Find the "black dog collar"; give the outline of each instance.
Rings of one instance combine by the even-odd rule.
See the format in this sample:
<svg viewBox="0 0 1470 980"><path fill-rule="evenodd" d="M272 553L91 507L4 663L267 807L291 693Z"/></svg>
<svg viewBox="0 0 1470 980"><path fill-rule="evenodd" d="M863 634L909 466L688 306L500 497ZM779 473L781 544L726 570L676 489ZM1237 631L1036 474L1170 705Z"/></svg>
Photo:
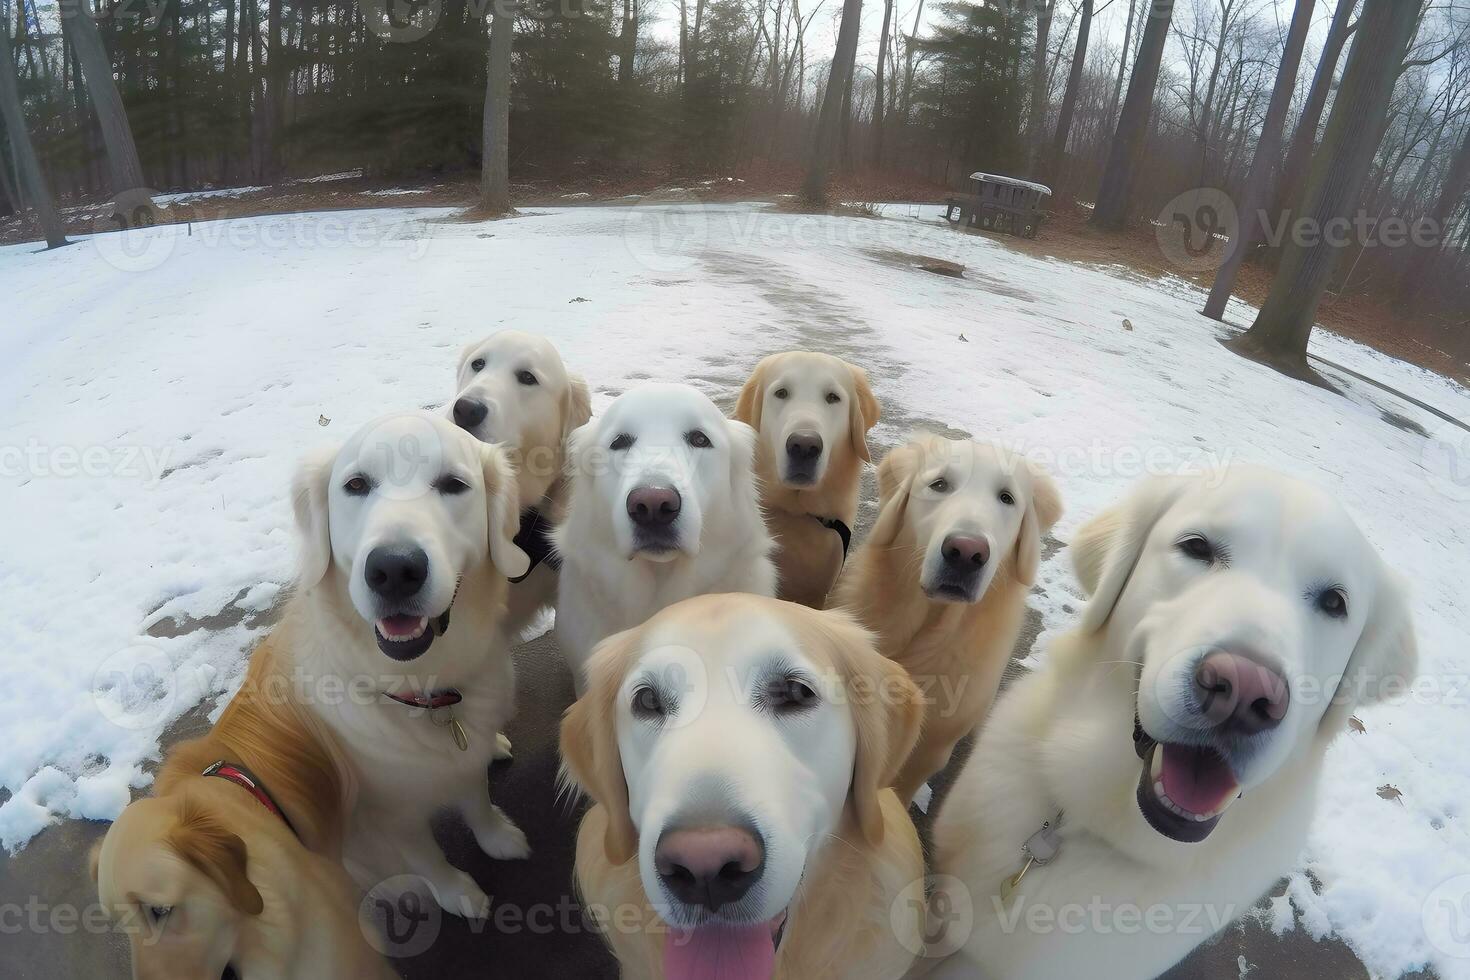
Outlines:
<svg viewBox="0 0 1470 980"><path fill-rule="evenodd" d="M526 579L537 566L543 562L555 571L561 567L561 559L556 553L549 536L553 526L536 508L531 507L521 513L519 529L513 541L530 558L526 572L520 576L508 579L512 583L518 583Z"/></svg>
<svg viewBox="0 0 1470 980"><path fill-rule="evenodd" d="M836 518L825 518L818 515L808 515L825 527L837 532L841 540L843 553L843 561L845 562L849 552L852 534L851 530L846 523Z"/></svg>

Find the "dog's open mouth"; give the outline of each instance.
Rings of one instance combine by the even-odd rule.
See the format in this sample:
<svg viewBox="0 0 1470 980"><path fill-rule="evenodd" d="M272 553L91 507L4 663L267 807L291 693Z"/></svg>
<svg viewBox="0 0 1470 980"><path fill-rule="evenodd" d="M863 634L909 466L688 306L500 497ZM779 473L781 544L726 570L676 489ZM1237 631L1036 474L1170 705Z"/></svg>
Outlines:
<svg viewBox="0 0 1470 980"><path fill-rule="evenodd" d="M426 652L434 640L435 634L428 617L398 614L379 619L374 623L375 638L380 650L387 656L398 661L413 660Z"/></svg>
<svg viewBox="0 0 1470 980"><path fill-rule="evenodd" d="M1153 746L1145 757L1137 792L1138 804L1146 820L1156 831L1174 840L1189 843L1202 841L1214 830L1224 812L1239 796L1240 786L1228 762L1215 750L1208 747L1161 743Z"/></svg>
<svg viewBox="0 0 1470 980"><path fill-rule="evenodd" d="M666 980L770 980L774 973L775 955L784 931L786 912L767 922L750 924L714 922L691 929L670 929L665 937L663 961Z"/></svg>

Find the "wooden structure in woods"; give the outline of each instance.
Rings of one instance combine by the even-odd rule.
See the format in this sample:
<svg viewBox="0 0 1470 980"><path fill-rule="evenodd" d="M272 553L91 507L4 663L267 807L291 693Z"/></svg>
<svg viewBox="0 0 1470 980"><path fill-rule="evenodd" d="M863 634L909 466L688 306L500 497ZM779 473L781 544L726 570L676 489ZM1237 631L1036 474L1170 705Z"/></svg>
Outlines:
<svg viewBox="0 0 1470 980"><path fill-rule="evenodd" d="M1052 193L1048 186L1012 177L977 172L969 176L973 193L951 195L947 200L945 217L952 225L1004 232L1030 239L1034 237L1046 215L1041 207L1042 201Z"/></svg>

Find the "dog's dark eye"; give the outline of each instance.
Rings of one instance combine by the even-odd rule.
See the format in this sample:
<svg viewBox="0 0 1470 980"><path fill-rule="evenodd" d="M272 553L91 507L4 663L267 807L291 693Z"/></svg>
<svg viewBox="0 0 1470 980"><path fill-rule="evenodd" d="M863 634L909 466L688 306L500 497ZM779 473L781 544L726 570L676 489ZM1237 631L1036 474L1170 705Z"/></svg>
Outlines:
<svg viewBox="0 0 1470 980"><path fill-rule="evenodd" d="M1012 492L1008 490L1003 490L998 494L999 501L1008 506L1015 506L1016 500Z"/></svg>
<svg viewBox="0 0 1470 980"><path fill-rule="evenodd" d="M1216 560L1217 552L1215 548L1207 538L1199 534L1190 534L1179 540L1177 546L1180 552L1192 559L1206 563L1212 563Z"/></svg>
<svg viewBox="0 0 1470 980"><path fill-rule="evenodd" d="M787 677L772 682L766 690L764 700L774 711L783 712L802 710L812 705L817 697L816 692L805 682L797 678Z"/></svg>
<svg viewBox="0 0 1470 980"><path fill-rule="evenodd" d="M829 392L825 397L826 402L829 404L836 404L840 402L841 398L837 393Z"/></svg>
<svg viewBox="0 0 1470 980"><path fill-rule="evenodd" d="M516 379L521 385L528 386L534 386L539 383L535 375L526 370L521 370L516 372Z"/></svg>
<svg viewBox="0 0 1470 980"><path fill-rule="evenodd" d="M359 475L348 480L343 486L344 491L351 496L364 496L368 494L371 488L371 485L367 478Z"/></svg>
<svg viewBox="0 0 1470 980"><path fill-rule="evenodd" d="M635 715L646 717L664 716L665 708L661 698L655 688L644 686L639 688L634 692L632 700L632 709Z"/></svg>
<svg viewBox="0 0 1470 980"><path fill-rule="evenodd" d="M626 450L632 447L635 441L634 436L624 433L617 436L610 445L611 451L617 451Z"/></svg>
<svg viewBox="0 0 1470 980"><path fill-rule="evenodd" d="M712 444L711 441L705 432L696 429L687 433L685 437L686 441L691 447L698 448L710 448Z"/></svg>
<svg viewBox="0 0 1470 980"><path fill-rule="evenodd" d="M949 481L945 477L940 477L931 482L928 486L929 490L935 493L943 494L949 492L951 488Z"/></svg>
<svg viewBox="0 0 1470 980"><path fill-rule="evenodd" d="M447 475L439 479L433 486L442 494L449 495L458 495L470 490L470 485L463 480L455 476Z"/></svg>
<svg viewBox="0 0 1470 980"><path fill-rule="evenodd" d="M1331 618L1346 618L1348 611L1347 598L1344 590L1335 586L1323 590L1316 598L1316 607Z"/></svg>
<svg viewBox="0 0 1470 980"><path fill-rule="evenodd" d="M773 395L775 398L783 400L789 397L789 391L784 387L774 390Z"/></svg>
<svg viewBox="0 0 1470 980"><path fill-rule="evenodd" d="M151 922L155 923L160 923L164 921L173 910L171 906L145 906L146 913Z"/></svg>
<svg viewBox="0 0 1470 980"><path fill-rule="evenodd" d="M486 362L484 358L475 358L470 364L472 371L478 372L484 369Z"/></svg>

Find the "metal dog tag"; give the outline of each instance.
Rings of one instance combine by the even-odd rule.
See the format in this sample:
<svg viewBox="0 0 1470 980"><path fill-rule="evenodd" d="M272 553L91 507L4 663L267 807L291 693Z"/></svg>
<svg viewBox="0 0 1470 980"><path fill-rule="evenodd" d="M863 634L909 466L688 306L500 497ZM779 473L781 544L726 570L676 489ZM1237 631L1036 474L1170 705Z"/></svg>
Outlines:
<svg viewBox="0 0 1470 980"><path fill-rule="evenodd" d="M1060 850L1061 840L1058 828L1054 822L1048 821L1022 845L1023 850L1036 864L1044 866L1052 860Z"/></svg>

